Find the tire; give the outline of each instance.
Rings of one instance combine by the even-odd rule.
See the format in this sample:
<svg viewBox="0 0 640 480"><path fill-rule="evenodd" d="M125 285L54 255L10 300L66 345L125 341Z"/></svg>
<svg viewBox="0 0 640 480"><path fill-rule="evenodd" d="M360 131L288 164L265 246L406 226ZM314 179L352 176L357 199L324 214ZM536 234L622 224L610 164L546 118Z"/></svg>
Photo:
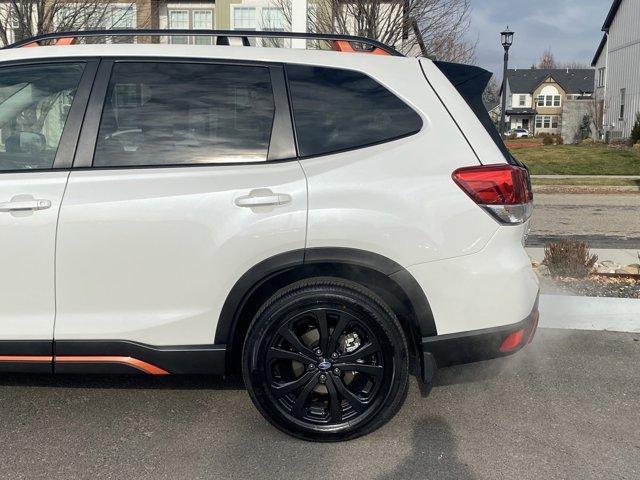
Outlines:
<svg viewBox="0 0 640 480"><path fill-rule="evenodd" d="M407 343L402 329L394 313L377 295L360 285L337 278L319 277L297 282L277 292L258 311L249 328L244 344L242 368L244 380L253 403L265 418L280 430L299 438L316 441L339 441L353 439L374 431L392 418L402 406L407 394L409 370Z"/></svg>

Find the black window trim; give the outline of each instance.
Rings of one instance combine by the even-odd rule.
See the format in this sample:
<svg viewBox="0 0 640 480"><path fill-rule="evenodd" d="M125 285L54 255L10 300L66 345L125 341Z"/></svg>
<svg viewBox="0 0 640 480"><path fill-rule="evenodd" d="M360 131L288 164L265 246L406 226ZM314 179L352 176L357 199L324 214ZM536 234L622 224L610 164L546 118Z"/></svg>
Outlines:
<svg viewBox="0 0 640 480"><path fill-rule="evenodd" d="M24 59L0 62L0 71L4 68L23 66L47 65L68 63L73 64L86 64L75 95L64 125L52 167L44 169L22 169L0 170L0 174L29 173L42 173L71 170L80 136L80 131L85 115L86 108L100 61L98 57L60 57Z"/></svg>
<svg viewBox="0 0 640 480"><path fill-rule="evenodd" d="M297 160L297 151L294 140L293 122L290 110L283 64L270 62L248 61L230 59L178 57L134 56L128 57L115 56L111 57L103 57L89 101L73 166L73 170L113 170L178 168L259 165ZM175 63L248 66L269 68L274 100L274 118L267 159L266 161L194 163L153 165L93 166L93 160L98 138L99 129L109 84L115 63Z"/></svg>
<svg viewBox="0 0 640 480"><path fill-rule="evenodd" d="M419 134L424 128L425 121L422 114L418 111L403 98L390 89L382 82L362 70L333 66L312 64L288 62L284 65L287 84L288 101L290 109L290 114L293 127L297 157L300 160L316 158L359 150L366 148L382 145ZM375 82L394 96L415 113L420 119L420 125L417 130L404 134L383 140L351 147L324 152L317 154L304 156L300 155L298 140L298 133L295 124L295 120L293 102L291 95L291 90L286 67L290 65L325 68L353 72L361 74Z"/></svg>

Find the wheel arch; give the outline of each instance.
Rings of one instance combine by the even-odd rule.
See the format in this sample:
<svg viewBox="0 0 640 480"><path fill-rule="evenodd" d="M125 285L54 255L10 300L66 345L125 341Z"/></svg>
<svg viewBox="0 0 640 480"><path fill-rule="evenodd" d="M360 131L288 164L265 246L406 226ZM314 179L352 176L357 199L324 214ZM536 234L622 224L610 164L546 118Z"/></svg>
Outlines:
<svg viewBox="0 0 640 480"><path fill-rule="evenodd" d="M420 286L410 273L396 262L379 254L362 250L336 247L299 250L276 255L261 262L250 269L238 280L230 292L223 306L216 331L215 344L227 344L226 369L228 373L237 373L239 369L243 342L250 323L260 306L278 290L298 280L316 276L330 276L356 282L368 288L385 301L398 317L410 345L412 373L419 374L421 365L421 338L437 335L434 318L426 296Z"/></svg>

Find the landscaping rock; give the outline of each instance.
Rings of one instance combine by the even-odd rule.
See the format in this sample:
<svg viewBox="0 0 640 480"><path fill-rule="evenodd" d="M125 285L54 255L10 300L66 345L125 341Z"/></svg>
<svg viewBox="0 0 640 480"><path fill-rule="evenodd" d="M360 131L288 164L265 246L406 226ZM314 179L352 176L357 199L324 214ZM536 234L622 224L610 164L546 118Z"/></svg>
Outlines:
<svg viewBox="0 0 640 480"><path fill-rule="evenodd" d="M634 274L640 274L640 264L629 264L631 265L627 265L626 269L631 273Z"/></svg>
<svg viewBox="0 0 640 480"><path fill-rule="evenodd" d="M539 265L536 270L537 270L537 273L541 276L548 276L550 275L550 271L548 266L544 265Z"/></svg>

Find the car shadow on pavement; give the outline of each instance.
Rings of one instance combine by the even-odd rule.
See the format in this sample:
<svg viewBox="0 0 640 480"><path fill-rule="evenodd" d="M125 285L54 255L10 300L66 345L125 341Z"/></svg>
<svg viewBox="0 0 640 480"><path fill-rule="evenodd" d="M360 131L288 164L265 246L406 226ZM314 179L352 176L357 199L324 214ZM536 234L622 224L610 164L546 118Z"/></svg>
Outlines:
<svg viewBox="0 0 640 480"><path fill-rule="evenodd" d="M378 480L397 479L443 479L472 480L477 478L466 464L458 458L457 447L453 433L449 425L443 418L437 416L433 417L423 417L414 425L412 440L412 450L407 454L406 459L393 470L378 477Z"/></svg>
<svg viewBox="0 0 640 480"><path fill-rule="evenodd" d="M34 374L0 373L0 386L21 386L55 388L88 388L137 389L193 390L211 389L216 390L244 390L245 388L242 378L238 376L227 377L199 375L183 375L156 377L152 377L144 375L102 375L62 374L58 375L48 374Z"/></svg>

